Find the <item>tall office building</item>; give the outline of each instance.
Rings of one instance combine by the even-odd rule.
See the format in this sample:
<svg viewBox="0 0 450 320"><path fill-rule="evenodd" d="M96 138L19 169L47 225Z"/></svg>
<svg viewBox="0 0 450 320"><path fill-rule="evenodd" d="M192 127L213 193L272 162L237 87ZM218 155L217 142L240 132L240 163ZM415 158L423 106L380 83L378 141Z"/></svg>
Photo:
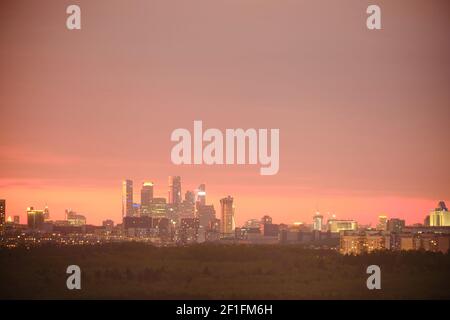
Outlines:
<svg viewBox="0 0 450 320"><path fill-rule="evenodd" d="M227 197L220 200L221 208L221 232L224 237L228 237L233 236L235 227L235 209L233 205L233 198L230 196Z"/></svg>
<svg viewBox="0 0 450 320"><path fill-rule="evenodd" d="M141 189L141 208L140 206L141 211L141 215L145 216L150 214L150 208L153 198L154 186L153 182L144 182Z"/></svg>
<svg viewBox="0 0 450 320"><path fill-rule="evenodd" d="M195 204L195 195L193 191L188 191L190 190L186 191L185 196L185 200L190 203L193 204Z"/></svg>
<svg viewBox="0 0 450 320"><path fill-rule="evenodd" d="M169 200L169 204L179 204L182 202L181 185L181 177L179 176L169 176L169 192L168 196Z"/></svg>
<svg viewBox="0 0 450 320"><path fill-rule="evenodd" d="M377 230L381 231L385 231L387 230L387 226L388 220L387 216L384 215L380 215L378 218Z"/></svg>
<svg viewBox="0 0 450 320"><path fill-rule="evenodd" d="M122 184L122 217L130 217L134 215L133 202L133 181L131 180L124 180Z"/></svg>
<svg viewBox="0 0 450 320"><path fill-rule="evenodd" d="M206 188L205 184L200 184L197 190L197 199L196 197L197 206L202 206L206 205Z"/></svg>
<svg viewBox="0 0 450 320"><path fill-rule="evenodd" d="M4 232L5 225L6 221L5 222L6 216L6 200L2 199L0 199L0 234L3 234Z"/></svg>
<svg viewBox="0 0 450 320"><path fill-rule="evenodd" d="M319 212L315 212L317 213L313 216L313 230L322 231L323 225L323 217Z"/></svg>
<svg viewBox="0 0 450 320"><path fill-rule="evenodd" d="M44 209L44 220L48 220L50 219L50 215L48 206L46 205Z"/></svg>
<svg viewBox="0 0 450 320"><path fill-rule="evenodd" d="M44 210L36 210L32 207L28 207L27 210L27 223L29 228L32 229L39 229L43 226L44 222Z"/></svg>
<svg viewBox="0 0 450 320"><path fill-rule="evenodd" d="M195 216L195 203L188 200L183 200L183 201L178 207L178 214L179 218L194 218Z"/></svg>
<svg viewBox="0 0 450 320"><path fill-rule="evenodd" d="M272 217L268 216L269 215L264 215L261 219L261 224L272 224Z"/></svg>
<svg viewBox="0 0 450 320"><path fill-rule="evenodd" d="M157 218L162 218L166 217L167 213L167 206L166 199L164 198L153 198L150 208L150 213L152 217Z"/></svg>
<svg viewBox="0 0 450 320"><path fill-rule="evenodd" d="M198 209L197 216L199 220L200 226L206 229L211 229L213 223L216 219L216 213L213 205L203 205L198 207Z"/></svg>

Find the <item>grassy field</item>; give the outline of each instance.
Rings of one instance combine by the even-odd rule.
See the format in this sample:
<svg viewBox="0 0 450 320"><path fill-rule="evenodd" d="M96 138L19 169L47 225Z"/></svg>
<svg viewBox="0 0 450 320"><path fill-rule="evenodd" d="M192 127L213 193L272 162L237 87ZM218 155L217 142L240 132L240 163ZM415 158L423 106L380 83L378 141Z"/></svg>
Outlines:
<svg viewBox="0 0 450 320"><path fill-rule="evenodd" d="M450 299L450 255L421 252L383 252L359 256L342 256L333 251L307 250L297 246L235 246L201 245L186 247L159 248L133 243L123 244L77 247L45 247L26 249L0 250L0 299L210 299L431 299ZM73 264L80 266L82 273L81 290L67 290L66 285L66 267ZM372 264L381 266L381 290L368 290L366 286L366 267Z"/></svg>

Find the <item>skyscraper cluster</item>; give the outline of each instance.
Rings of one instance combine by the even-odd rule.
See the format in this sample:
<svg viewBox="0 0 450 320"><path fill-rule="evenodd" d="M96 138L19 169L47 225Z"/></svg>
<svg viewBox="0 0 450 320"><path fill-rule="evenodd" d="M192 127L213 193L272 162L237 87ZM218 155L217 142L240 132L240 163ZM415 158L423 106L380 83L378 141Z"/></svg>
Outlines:
<svg viewBox="0 0 450 320"><path fill-rule="evenodd" d="M65 209L65 220L50 220L50 211L47 205L41 210L31 206L26 209L27 223L21 225L19 216L9 216L6 220L6 200L0 199L0 226L1 244L10 247L22 245L38 245L44 243L73 244L96 244L106 242L129 241L140 241L164 245L181 245L211 241L230 243L261 244L300 244L315 248L334 248L344 254L357 254L379 250L421 250L447 252L450 245L450 214L444 202L440 201L425 219L423 224L406 225L405 220L381 214L374 228L369 225L359 225L355 219L339 219L334 215L327 214L328 219L324 222L324 216L317 211L312 217L312 223L293 222L293 224L273 223L272 217L266 214L260 219L250 219L240 227L236 226L236 210L233 196L228 195L220 200L220 209L218 218L214 205L207 202L206 184L201 184L195 189L182 192L182 180L180 176L171 176L168 180L167 197L155 197L155 183L146 180L139 186L140 202L133 201L134 197L133 180L122 181L122 223L115 224L112 220L106 219L101 226L87 224L86 216L71 209Z"/></svg>
<svg viewBox="0 0 450 320"><path fill-rule="evenodd" d="M167 225L169 230L166 231L173 234L175 238L184 243L195 242L199 242L234 236L235 224L235 209L233 203L233 198L229 196L220 200L221 210L221 219L216 219L216 211L213 204L207 204L206 197L206 184L200 184L196 190L187 190L183 197L181 176L169 176L168 181L168 194L167 199L162 197L154 197L154 182L143 182L140 192L141 198L139 203L133 202L133 181L127 179L122 182L122 215L125 229L130 233L149 234L147 235L158 234L162 231L153 227L151 219L161 219L157 221L164 221L163 225Z"/></svg>

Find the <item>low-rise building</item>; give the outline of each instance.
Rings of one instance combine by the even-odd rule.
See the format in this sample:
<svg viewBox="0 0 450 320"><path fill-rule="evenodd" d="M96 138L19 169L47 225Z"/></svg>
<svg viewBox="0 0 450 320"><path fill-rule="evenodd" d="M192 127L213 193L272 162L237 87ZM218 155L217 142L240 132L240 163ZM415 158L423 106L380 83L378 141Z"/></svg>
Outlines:
<svg viewBox="0 0 450 320"><path fill-rule="evenodd" d="M343 254L351 254L358 255L364 253L368 253L379 250L390 250L390 236L388 233L381 231L359 231L355 232L351 231L343 231L340 236L340 252Z"/></svg>

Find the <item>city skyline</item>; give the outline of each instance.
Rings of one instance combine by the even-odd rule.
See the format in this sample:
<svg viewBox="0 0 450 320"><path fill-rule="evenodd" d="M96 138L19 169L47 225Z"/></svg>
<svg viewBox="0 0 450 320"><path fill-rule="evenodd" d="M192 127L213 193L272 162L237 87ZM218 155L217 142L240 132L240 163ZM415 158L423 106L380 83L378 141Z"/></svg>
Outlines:
<svg viewBox="0 0 450 320"><path fill-rule="evenodd" d="M152 197L154 182L143 182L141 190L141 203L132 202L133 182L128 179L123 181L122 187L123 215L122 220L116 224L110 219L104 220L100 226L87 223L86 216L71 209L65 210L65 220L52 219L48 205L43 209L27 207L27 223L21 225L19 216L5 218L6 199L0 199L0 224L1 246L6 248L27 247L46 245L70 246L77 245L97 245L122 242L141 242L157 246L185 246L200 243L266 245L302 244L320 250L338 250L343 255L370 253L376 251L397 251L422 250L446 253L449 247L450 213L444 201L439 201L436 207L424 217L423 223L408 225L404 219L379 215L376 227L360 224L356 219L343 219L334 215L325 217L317 211L312 217L312 223L295 222L291 224L275 223L271 216L265 215L258 219L250 219L241 226L237 226L234 198L230 196L220 199L219 217L213 205L207 204L206 184L202 184L194 191L186 191L184 200L181 195L182 181L180 176L170 176L168 195L173 201L168 203L166 198ZM178 201L174 200L174 194L179 194Z"/></svg>
<svg viewBox="0 0 450 320"><path fill-rule="evenodd" d="M120 215L116 214L101 217L100 220L92 220L88 211L74 207L64 206L64 212L56 212L52 210L52 220L63 220L68 210L74 209L86 215L89 220L89 224L100 225L104 221L110 219L118 223L126 216L134 216L133 207L135 203L141 205L142 197L144 193L151 185L151 198L164 198L167 204L171 204L170 199L173 188L171 181L172 177L177 180L179 191L179 198L176 203L179 204L185 199L185 193L190 192L195 193L200 190L202 199L207 198L209 205L213 205L219 213L222 201L231 195L210 196L209 192L204 191L205 185L204 183L192 188L184 186L185 184L181 176L169 176L169 182L166 187L166 191L158 190L158 186L153 181L149 183L149 180L135 181L131 179L122 180L121 196L122 208L120 211ZM412 225L417 223L422 224L425 216L435 209L437 199L429 201L430 207L421 214L420 218L416 221L410 221L407 216L401 214L397 214L387 209L376 212L368 221L359 219L355 216L343 214L321 208L317 203L311 212L303 212L292 219L288 221L278 218L281 216L267 210L253 215L245 214L240 219L239 214L233 216L233 224L237 226L242 226L250 220L266 215L273 216L278 223L291 224L300 222L306 224L315 226L316 222L316 216L319 212L324 221L331 218L347 220L354 220L363 225L369 225L376 228L380 216L385 215L390 218L394 217L404 219L408 224ZM39 204L30 204L20 213L15 213L7 208L5 220L17 216L21 219L26 219L27 215L27 211L29 207L34 207L41 208ZM126 201L131 205L128 212L126 208ZM44 201L46 210L48 210L48 202ZM127 196L131 190L132 194L131 199ZM236 201L234 201L233 208L236 208ZM192 182L186 185L193 186ZM211 187L207 189L215 189Z"/></svg>

